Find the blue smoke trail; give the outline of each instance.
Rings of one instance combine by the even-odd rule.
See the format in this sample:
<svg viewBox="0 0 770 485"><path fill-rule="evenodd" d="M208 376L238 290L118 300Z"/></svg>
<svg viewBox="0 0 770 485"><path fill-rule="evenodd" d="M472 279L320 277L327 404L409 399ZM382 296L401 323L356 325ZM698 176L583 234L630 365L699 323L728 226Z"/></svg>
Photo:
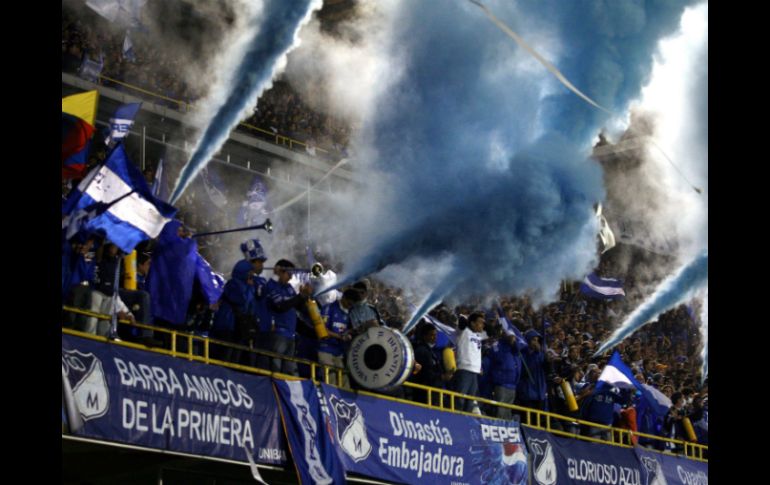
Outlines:
<svg viewBox="0 0 770 485"><path fill-rule="evenodd" d="M533 291L543 299L555 293L562 278L582 279L595 262L597 225L592 205L604 198L599 165L587 159L590 142L607 116L558 84L542 66L532 70L529 57L470 2L414 2L404 2L396 18L393 51L398 53L403 75L380 101L375 117L364 122L359 143L368 147L373 155L365 161L387 177L388 204L381 204L366 217L377 224L366 228L368 239L356 243L368 251L350 262L338 287L413 256L434 257L449 252L464 271L436 280L435 287L450 288L452 297ZM657 39L676 28L686 2L600 2L529 1L489 3L496 15L524 37L541 28L558 39L560 54L553 63L587 95L616 112L623 112L649 75ZM363 233L360 214L353 214L349 234ZM381 193L379 186L367 187L374 193Z"/></svg>
<svg viewBox="0 0 770 485"><path fill-rule="evenodd" d="M443 301L444 298L451 293L455 286L457 279L464 273L464 269L460 266L454 265L449 275L443 279L441 284L432 290L419 307L415 311L401 331L406 334L417 324L422 317Z"/></svg>
<svg viewBox="0 0 770 485"><path fill-rule="evenodd" d="M683 267L676 273L665 280L652 295L629 315L619 328L614 331L607 341L602 344L594 356L598 356L613 347L640 328L653 320L659 315L680 303L694 291L706 285L708 280L708 253L705 252Z"/></svg>
<svg viewBox="0 0 770 485"><path fill-rule="evenodd" d="M232 83L223 105L217 110L210 122L205 128L190 160L182 169L171 196L170 203L175 203L194 178L226 141L231 130L237 125L245 108L253 106L263 91L270 83L275 73L280 59L293 47L297 44L297 34L301 26L308 21L312 12L321 6L322 0L267 0L261 13L250 19L250 27L255 32L244 54L243 60L232 77Z"/></svg>
<svg viewBox="0 0 770 485"><path fill-rule="evenodd" d="M701 312L701 333L703 337L703 348L701 354L702 361L701 374L701 383L703 383L708 376L708 293L707 291L703 302L703 306Z"/></svg>

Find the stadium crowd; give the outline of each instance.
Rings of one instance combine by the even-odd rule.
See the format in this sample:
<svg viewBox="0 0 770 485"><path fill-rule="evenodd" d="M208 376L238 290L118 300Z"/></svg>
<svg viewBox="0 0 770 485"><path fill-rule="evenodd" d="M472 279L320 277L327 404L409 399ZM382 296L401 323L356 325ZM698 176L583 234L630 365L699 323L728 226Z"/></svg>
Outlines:
<svg viewBox="0 0 770 485"><path fill-rule="evenodd" d="M565 282L560 300L536 309L527 296L502 298L492 306L473 301L453 308L441 304L409 332L418 366L410 381L437 388L448 389L505 403L554 412L569 417L677 439L688 439L682 419L687 416L693 425L699 442L708 444L708 384L700 385L698 354L701 346L696 309L684 305L665 313L616 347L622 360L630 367L637 381L655 389L672 401L671 410L663 417L640 408L640 394L601 385L597 381L611 354L594 357L595 351L620 321L622 302L590 298L577 289L578 283ZM317 300L329 335L319 339L306 305L323 278L334 276L328 258L318 257L326 272L312 276L284 257L275 263L271 279L263 269L267 255L257 239L242 243L243 259L234 264L229 281L219 280L219 290L208 287L200 272L196 242L182 223L175 221L168 224L158 238L137 246L137 290L122 288L123 275L118 249L97 235L79 235L63 244L63 298L65 303L105 314L112 314L111 297L118 288L117 316L235 343L250 349L316 361L327 365L343 367L348 342L365 328L381 325L401 329L411 307L401 290L368 278ZM230 347L212 346L215 358L294 375L309 376L308 366ZM170 346L167 334L120 325L116 337L156 346ZM88 317L68 315L64 324L106 337L111 333L110 322ZM519 417L509 408L485 406L470 400L457 400L458 408L508 419ZM567 431L608 438L608 430L554 420L552 425ZM426 392L402 385L395 395L427 403ZM567 382L580 407L570 411L562 381ZM456 363L450 364L443 353L445 348L453 347ZM641 438L638 443L661 447L662 442ZM180 341L176 349L184 352L184 343Z"/></svg>
<svg viewBox="0 0 770 485"><path fill-rule="evenodd" d="M506 296L493 303L472 300L458 306L440 305L409 332L417 364L411 382L515 405L549 411L571 418L688 441L685 418L692 422L698 442L708 445L708 385L700 380L699 309L684 305L667 312L615 348L621 359L632 371L636 380L672 402L665 416L651 411L639 393L601 385L599 379L612 354L593 355L632 308L622 300L597 299L581 292L578 282L564 282L559 301L537 308L527 296ZM316 275L297 270L298 254L281 255L270 274L263 268L268 257L258 240L245 240L239 248L244 258L235 263L227 281L215 274L206 261L224 239L211 239L203 249L190 230L211 230L208 220L192 212L166 225L159 237L136 246L136 283L127 285L122 255L116 246L99 235L79 233L70 238L62 234L62 297L65 304L101 313L230 342L241 347L212 346L215 358L293 375L308 375L308 367L246 349L311 360L344 368L346 348L354 336L372 325L402 329L413 308L402 290L371 278L326 295L318 300L327 335L320 339L307 306L311 294L341 266L324 255L314 255L324 268ZM130 60L124 51L124 36L92 27L101 20L93 13L87 22L63 8L62 35L62 70L124 90L119 81L165 96L153 100L177 108L176 100L191 104L202 95L170 73L182 71L178 61L143 43L138 35ZM287 82L278 82L262 96L248 124L342 154L351 131L346 124L309 108ZM152 345L170 347L168 334L66 312L63 325L90 333ZM460 409L508 419L520 419L518 413L508 408L486 406L470 399L456 402ZM607 438L607 430L562 419L551 424L566 431ZM605 261L597 270L609 276L625 278L627 293L635 290L634 270L618 275ZM426 391L405 386L394 391L397 395L420 402L429 400ZM638 444L661 447L663 443L639 437ZM92 164L104 158L106 152L95 149ZM569 393L576 397L577 411L570 408ZM186 343L180 339L176 349L184 352ZM152 171L145 173L149 184L154 177ZM342 386L355 385L343 376ZM452 348L452 358L447 358L446 348Z"/></svg>
<svg viewBox="0 0 770 485"><path fill-rule="evenodd" d="M107 21L86 8L76 13L63 4L62 15L62 72L75 74L83 78L177 110L186 110L205 94L188 83L179 73L184 72L183 61L177 56L157 47L139 32L130 37L132 46L130 55L125 52L126 34L109 27ZM330 115L311 109L286 80L279 80L260 97L253 114L244 123L262 129L256 132L242 124L237 129L272 140L277 134L300 142L305 145L293 147L315 156L344 157L350 134L349 124ZM319 153L317 147L325 151Z"/></svg>

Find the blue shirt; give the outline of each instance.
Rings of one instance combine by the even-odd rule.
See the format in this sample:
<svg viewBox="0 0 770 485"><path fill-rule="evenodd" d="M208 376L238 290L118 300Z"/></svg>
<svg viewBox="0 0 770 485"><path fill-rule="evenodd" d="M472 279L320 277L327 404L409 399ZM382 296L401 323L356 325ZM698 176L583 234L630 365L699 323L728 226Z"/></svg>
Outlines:
<svg viewBox="0 0 770 485"><path fill-rule="evenodd" d="M510 389L516 389L520 379L522 370L521 358L518 345L516 349L512 348L506 339L501 339L493 344L490 354L491 364L491 376L493 385L500 386Z"/></svg>
<svg viewBox="0 0 770 485"><path fill-rule="evenodd" d="M321 315L325 322L327 329L338 334L343 334L350 329L350 324L347 311L343 309L338 301L335 301L330 304L323 306L321 310ZM336 356L340 356L344 353L345 343L340 339L333 337L328 337L319 341L318 351L328 353Z"/></svg>
<svg viewBox="0 0 770 485"><path fill-rule="evenodd" d="M582 413L585 420L601 424L612 425L614 420L614 406L619 397L616 393L612 392L612 386L601 386L597 388L584 405L584 408Z"/></svg>
<svg viewBox="0 0 770 485"><path fill-rule="evenodd" d="M284 309L287 303L294 299L298 295L293 287L288 283L282 284L271 279L267 283L266 287L267 293L267 304L272 317L272 322L275 326L275 332L279 335L288 338L294 338L296 330L297 318L296 312L293 306L287 309Z"/></svg>

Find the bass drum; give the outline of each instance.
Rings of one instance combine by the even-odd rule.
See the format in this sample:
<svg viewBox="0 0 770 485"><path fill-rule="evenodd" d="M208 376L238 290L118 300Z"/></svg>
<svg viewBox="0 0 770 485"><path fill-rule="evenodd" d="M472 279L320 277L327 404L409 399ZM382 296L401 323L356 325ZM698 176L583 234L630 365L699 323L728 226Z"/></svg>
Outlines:
<svg viewBox="0 0 770 485"><path fill-rule="evenodd" d="M367 389L373 390L388 391L402 384L412 372L415 363L412 345L406 337L399 331L386 327L372 327L352 340L347 355L347 366L350 375L356 383Z"/></svg>

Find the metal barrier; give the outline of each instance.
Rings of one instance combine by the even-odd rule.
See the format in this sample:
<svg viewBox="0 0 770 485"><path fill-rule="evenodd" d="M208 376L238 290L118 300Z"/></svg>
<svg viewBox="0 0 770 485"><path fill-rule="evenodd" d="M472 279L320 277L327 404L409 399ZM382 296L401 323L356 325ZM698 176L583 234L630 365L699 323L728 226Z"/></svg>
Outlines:
<svg viewBox="0 0 770 485"><path fill-rule="evenodd" d="M668 451L655 450L673 456L683 455L690 459L705 462L704 453L708 450L708 446L681 440L667 438L591 422L576 418L464 394L454 391L427 386L407 381L402 386L425 391L427 396L427 403L408 400L364 390L346 388L359 394L432 409L477 417L478 415L455 409L455 399L465 399L492 406L506 408L521 416L521 423L557 435L592 442L628 448L633 447L633 437L641 437L669 444L682 449L683 453L679 454ZM138 349L151 351L174 357L216 365L256 374L291 380L300 380L304 378L211 358L209 353L212 344L306 365L310 368L311 379L316 383L322 382L334 386L329 374L334 373L338 384L344 382L343 376L348 373L345 369L308 360L256 349L247 346L193 334L193 333L124 320L118 320L121 324L168 334L171 336L171 350L144 345L132 342L117 341L72 329L62 328L63 333L92 339ZM569 423L574 426L586 426L606 430L610 436L609 440L574 433L555 428L553 420ZM63 311L110 321L110 316L72 307L63 306ZM188 348L182 352L177 350L177 337L185 338ZM202 342L203 355L198 355L194 352L196 340ZM434 404L433 394L438 394L438 402ZM503 419L492 416L483 416L489 419Z"/></svg>
<svg viewBox="0 0 770 485"><path fill-rule="evenodd" d="M319 382L318 374L323 375L323 382L330 383L330 374L334 373L337 378L337 382L341 382L346 369L323 364L313 361L257 349L247 346L199 335L189 332L124 320L118 320L119 324L149 330L170 335L170 350L122 340L118 341L73 329L63 328L62 332L74 335L127 346L132 348L155 351L166 355L209 364L214 364L263 375L274 376L283 378L300 379L294 376L240 364L236 364L211 357L211 345L231 348L275 359L290 361L308 366L315 382ZM77 308L64 306L63 310L70 313L96 318L102 320L110 320L111 316ZM178 338L183 338L186 343L186 350L178 351ZM202 348L202 355L195 353L196 347ZM200 341L200 346L193 345Z"/></svg>
<svg viewBox="0 0 770 485"><path fill-rule="evenodd" d="M99 84L102 84L104 80L143 94L155 98L171 102L176 104L179 111L185 112L189 111L192 106L191 104L162 95L153 92L106 76L99 74Z"/></svg>
<svg viewBox="0 0 770 485"><path fill-rule="evenodd" d="M100 74L99 77L99 84L105 81L122 86L136 92L158 99L170 102L176 104L178 111L185 112L191 111L194 106L192 103L178 100L162 95L153 92ZM243 122L238 124L240 126L260 133L270 137L276 145L288 146L289 149L294 149L294 146L303 147L307 150L310 146L305 143L277 133ZM331 152L319 147L315 147L315 151L330 155Z"/></svg>

